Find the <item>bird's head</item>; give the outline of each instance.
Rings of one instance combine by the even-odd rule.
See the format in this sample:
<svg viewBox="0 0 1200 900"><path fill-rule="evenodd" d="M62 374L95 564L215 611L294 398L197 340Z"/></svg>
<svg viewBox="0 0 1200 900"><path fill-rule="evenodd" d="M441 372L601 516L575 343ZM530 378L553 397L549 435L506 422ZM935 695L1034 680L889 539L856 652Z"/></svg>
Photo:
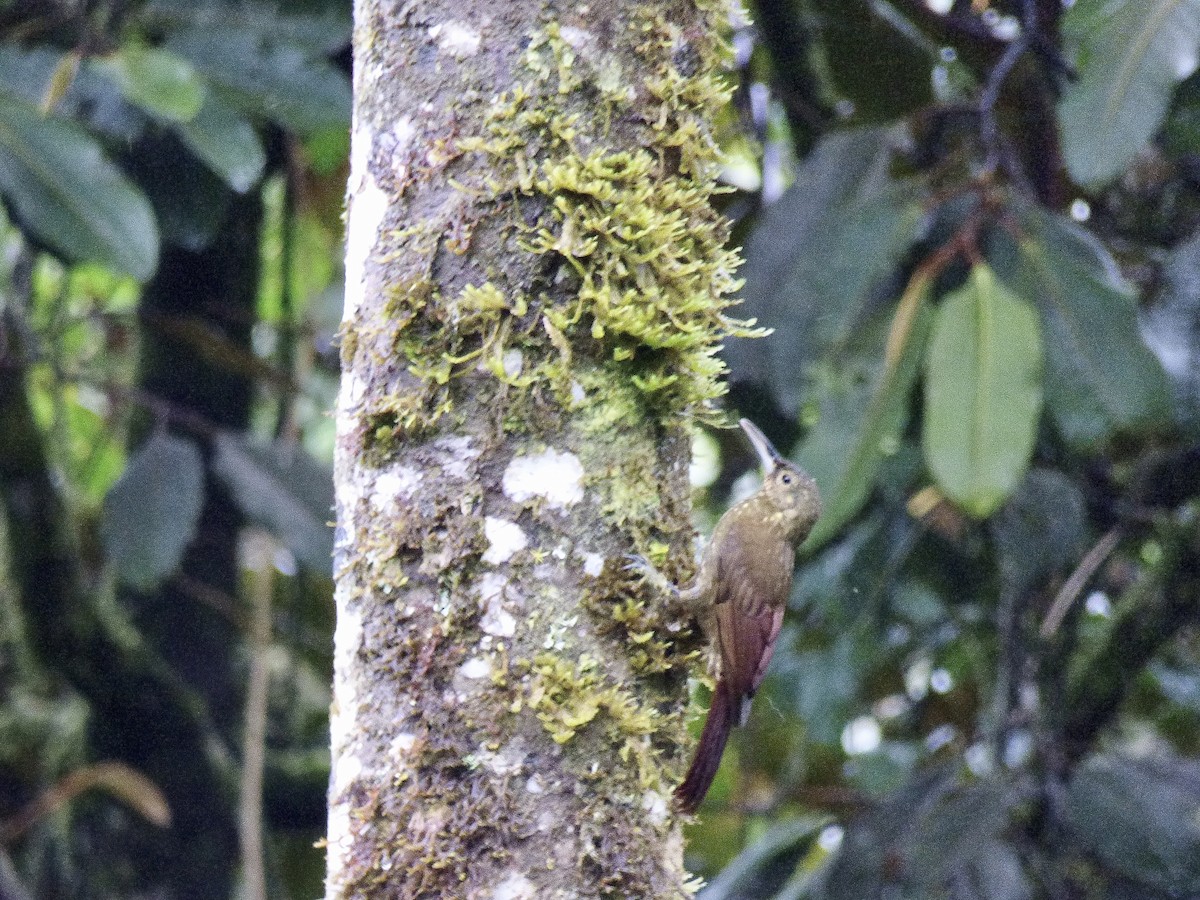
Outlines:
<svg viewBox="0 0 1200 900"><path fill-rule="evenodd" d="M807 535L820 515L822 506L816 482L807 472L784 458L760 430L749 419L741 418L739 424L756 450L763 468L763 484L761 492L778 516L777 520L793 544L799 544Z"/></svg>

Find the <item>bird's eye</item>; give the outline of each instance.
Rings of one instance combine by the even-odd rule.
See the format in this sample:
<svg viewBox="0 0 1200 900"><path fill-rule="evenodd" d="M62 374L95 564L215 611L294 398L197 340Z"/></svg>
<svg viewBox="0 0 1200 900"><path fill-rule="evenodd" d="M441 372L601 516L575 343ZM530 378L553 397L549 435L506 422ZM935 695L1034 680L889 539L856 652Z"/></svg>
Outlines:
<svg viewBox="0 0 1200 900"><path fill-rule="evenodd" d="M786 485L790 485L793 480L791 473L784 473L781 477L781 482Z"/></svg>

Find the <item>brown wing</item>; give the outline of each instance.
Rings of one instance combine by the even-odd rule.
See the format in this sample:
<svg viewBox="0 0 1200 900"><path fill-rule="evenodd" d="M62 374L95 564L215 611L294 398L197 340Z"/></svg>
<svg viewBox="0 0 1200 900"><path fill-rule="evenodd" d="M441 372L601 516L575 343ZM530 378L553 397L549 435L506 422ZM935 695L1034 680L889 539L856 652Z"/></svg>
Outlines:
<svg viewBox="0 0 1200 900"><path fill-rule="evenodd" d="M782 622L785 605L790 590L794 561L794 549L785 541L768 540L748 545L730 535L724 542L718 560L717 630L722 667L721 680L727 682L733 701L746 701L754 695L764 678Z"/></svg>

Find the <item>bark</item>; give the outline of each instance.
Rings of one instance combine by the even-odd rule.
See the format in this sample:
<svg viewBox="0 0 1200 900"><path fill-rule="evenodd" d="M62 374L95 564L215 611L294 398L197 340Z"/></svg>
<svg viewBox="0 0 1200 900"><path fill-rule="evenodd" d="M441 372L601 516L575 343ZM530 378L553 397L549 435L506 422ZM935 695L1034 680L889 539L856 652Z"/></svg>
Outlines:
<svg viewBox="0 0 1200 900"><path fill-rule="evenodd" d="M747 330L727 316L736 258L723 248L728 230L709 205L717 158L708 123L728 94L719 74L723 4L680 0L616 0L598 5L358 0L342 386L338 407L335 671L327 897L674 897L689 894L679 822L669 808L669 794L686 761L686 684L699 641L625 570L623 553L643 552L675 579L691 573L687 425L723 391L715 349L724 337Z"/></svg>

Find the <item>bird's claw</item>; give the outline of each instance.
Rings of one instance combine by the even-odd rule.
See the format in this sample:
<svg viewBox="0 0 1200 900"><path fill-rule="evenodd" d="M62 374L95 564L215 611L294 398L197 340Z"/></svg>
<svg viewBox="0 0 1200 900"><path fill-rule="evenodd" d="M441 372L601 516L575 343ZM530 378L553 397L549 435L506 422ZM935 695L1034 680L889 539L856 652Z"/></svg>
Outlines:
<svg viewBox="0 0 1200 900"><path fill-rule="evenodd" d="M624 554L626 560L625 571L638 575L651 584L654 589L673 598L677 598L679 594L679 588L670 582L646 557L639 554Z"/></svg>
<svg viewBox="0 0 1200 900"><path fill-rule="evenodd" d="M644 556L640 554L624 554L624 559L626 560L625 571L647 576L657 572L652 563Z"/></svg>

